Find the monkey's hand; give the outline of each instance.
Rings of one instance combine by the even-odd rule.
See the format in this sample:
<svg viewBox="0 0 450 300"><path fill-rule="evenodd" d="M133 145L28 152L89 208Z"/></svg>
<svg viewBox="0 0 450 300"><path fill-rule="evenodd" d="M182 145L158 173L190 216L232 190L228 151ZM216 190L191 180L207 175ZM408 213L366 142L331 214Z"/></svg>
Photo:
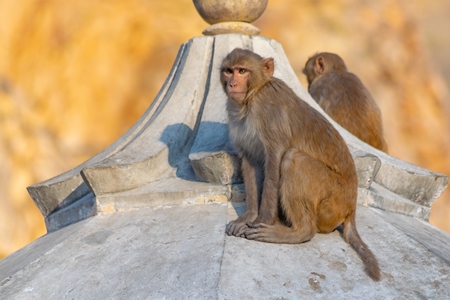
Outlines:
<svg viewBox="0 0 450 300"><path fill-rule="evenodd" d="M257 217L255 216L257 215L244 213L244 214L237 219L233 221L229 222L226 228L226 234L230 236L245 237L244 233L246 229L248 229L247 223L252 221Z"/></svg>

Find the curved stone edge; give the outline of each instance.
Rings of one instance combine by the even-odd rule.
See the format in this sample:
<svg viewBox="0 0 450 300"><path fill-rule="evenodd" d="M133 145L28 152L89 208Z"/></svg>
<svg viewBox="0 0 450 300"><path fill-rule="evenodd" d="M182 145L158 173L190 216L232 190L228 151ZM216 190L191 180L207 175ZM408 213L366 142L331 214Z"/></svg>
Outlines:
<svg viewBox="0 0 450 300"><path fill-rule="evenodd" d="M206 96L206 100L199 127L193 144L190 150L189 157L189 161L197 176L200 180L217 184L230 184L236 182L242 182L237 154L229 138L226 105L226 97L223 91L220 81L220 68L223 58L236 47L250 47L252 43L252 37L245 35L221 35L213 37L215 41L211 59L210 72L211 72L209 90Z"/></svg>
<svg viewBox="0 0 450 300"><path fill-rule="evenodd" d="M246 22L251 23L261 17L267 6L268 0L243 0L238 1L234 0L229 1L225 1L193 0L195 8L204 21L210 24L214 24L222 22L235 21Z"/></svg>
<svg viewBox="0 0 450 300"><path fill-rule="evenodd" d="M346 132L349 143L349 147L365 152L369 152L377 156L381 163L380 168L374 178L374 182L396 194L404 198L408 199L412 202L427 207L431 207L435 200L441 195L448 185L449 179L446 175L431 171L406 162L391 156L362 142L347 132Z"/></svg>
<svg viewBox="0 0 450 300"><path fill-rule="evenodd" d="M149 183L133 190L110 194L106 194L96 197L96 205L98 213L102 214L146 208L165 207L169 207L175 205L189 205L227 202L231 197L232 192L229 185L212 185L208 183L202 182L189 181L174 177L163 180Z"/></svg>
<svg viewBox="0 0 450 300"><path fill-rule="evenodd" d="M27 187L28 192L36 205L45 218L53 212L63 208L91 193L90 189L84 182L80 174L73 171L72 177L68 177L60 181L55 180L53 183L49 180Z"/></svg>
<svg viewBox="0 0 450 300"><path fill-rule="evenodd" d="M51 232L75 223L95 215L97 214L97 209L96 200L92 192L91 192L70 205L63 208L54 212L46 217L45 220L46 227L48 232Z"/></svg>
<svg viewBox="0 0 450 300"><path fill-rule="evenodd" d="M254 35L259 35L260 31L257 27L251 24L244 22L223 22L219 23L216 23L205 29L202 33L207 36L210 36L224 34L231 34Z"/></svg>
<svg viewBox="0 0 450 300"><path fill-rule="evenodd" d="M375 182L368 188L358 188L358 203L363 205L378 208L387 211L393 212L418 218L428 221L431 212L431 208L421 205L419 205L406 198L402 197L395 193L381 186Z"/></svg>
<svg viewBox="0 0 450 300"><path fill-rule="evenodd" d="M201 91L205 89L210 74L197 82L198 86L192 92L198 101L188 101L184 98L186 83L178 88L179 94L176 98L184 103L195 103L190 110L190 117L180 118L178 124L174 120L174 116L180 115L166 109L166 117L161 115L163 110L172 97L182 75L185 63L188 58L192 44L213 43L212 37L200 40L191 40L182 45L168 78L158 96L144 115L119 141L126 139L126 143L121 143L121 148L109 151L109 155L97 156L70 171L28 188L31 196L44 215L48 231L52 231L99 213L97 206L101 203L96 196L109 195L139 188L149 182L158 180L170 175L174 168L170 164L176 161L185 148L190 146L198 126L204 101ZM155 150L143 151L145 144L141 142L147 138L150 132L158 132L157 136L150 139L150 143L162 140L161 133L154 125L156 117L165 121L164 126L171 127L168 134L164 135L164 145ZM191 54L191 65L184 73L196 68L199 59ZM201 50L213 49L212 46L198 45ZM119 142L116 142L102 153L106 153ZM135 155L137 151L145 153L143 156ZM192 53L199 54L199 49L195 49ZM193 129L187 128L186 123L192 125ZM204 64L209 66L208 59ZM196 180L193 175L191 180ZM176 102L172 99L171 103Z"/></svg>
<svg viewBox="0 0 450 300"><path fill-rule="evenodd" d="M172 68L163 86L149 107L133 126L123 135L116 141L104 150L80 165L64 173L39 183L31 185L27 189L32 199L45 218L53 212L63 208L79 200L91 192L90 188L86 185L80 173L83 169L95 164L112 155L124 147L134 139L142 130L157 112L156 110L159 106L165 95L170 85L177 70L178 64L185 50L184 43L180 48Z"/></svg>
<svg viewBox="0 0 450 300"><path fill-rule="evenodd" d="M195 137L200 121L208 89L210 73L210 62L214 39L210 36L202 39L194 38L189 41L187 48L180 61L176 76L171 84L170 91L164 100L164 106L159 113L156 119L148 126L131 142L125 147L113 155L98 163L82 170L82 176L97 196L133 189L171 175L177 169L176 162L184 152L186 147L190 148Z"/></svg>
<svg viewBox="0 0 450 300"><path fill-rule="evenodd" d="M391 191L404 197L420 205L431 207L432 203L439 197L448 186L449 180L447 176L441 174L430 172L422 174L423 173L413 170L412 173L410 168L402 169L386 160L381 166L380 169L375 178L375 182Z"/></svg>

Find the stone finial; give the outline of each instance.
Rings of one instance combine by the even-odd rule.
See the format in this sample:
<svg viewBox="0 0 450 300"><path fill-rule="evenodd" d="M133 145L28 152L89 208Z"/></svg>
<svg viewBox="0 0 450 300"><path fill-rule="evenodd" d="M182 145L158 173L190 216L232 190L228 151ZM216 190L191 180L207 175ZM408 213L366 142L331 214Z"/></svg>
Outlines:
<svg viewBox="0 0 450 300"><path fill-rule="evenodd" d="M250 24L261 16L267 7L268 0L197 0L193 0L196 9L200 15L207 23L212 25L203 31L203 35L212 35L232 33L251 35L259 35L260 31L258 28Z"/></svg>

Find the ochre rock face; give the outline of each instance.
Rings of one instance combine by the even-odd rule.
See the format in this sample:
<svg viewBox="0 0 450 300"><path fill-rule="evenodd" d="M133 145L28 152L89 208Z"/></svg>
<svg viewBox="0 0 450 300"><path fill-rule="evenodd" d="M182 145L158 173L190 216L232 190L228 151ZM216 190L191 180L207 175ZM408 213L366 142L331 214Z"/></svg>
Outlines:
<svg viewBox="0 0 450 300"><path fill-rule="evenodd" d="M26 192L26 187L67 171L104 149L126 131L142 114L154 98L165 79L181 44L194 36L198 36L207 25L197 13L191 1L160 1L146 2L122 1L93 3L87 0L70 3L52 0L44 2L33 0L21 1L5 0L0 3L0 85L0 258L14 251L45 233L43 218ZM276 39L281 43L300 80L306 87L306 79L301 71L308 57L319 51L337 52L345 61L350 71L358 75L367 86L382 110L386 137L391 155L434 171L450 175L450 139L448 119L448 101L442 78L433 70L431 61L426 56L424 39L420 34L422 24L417 15L425 16L430 12L421 0L414 6L408 2L383 0L369 4L354 0L317 4L313 1L271 0L261 18L254 23L261 31L261 35ZM431 223L449 232L450 226L447 217L450 212L449 191L433 204ZM449 63L439 60L441 66Z"/></svg>

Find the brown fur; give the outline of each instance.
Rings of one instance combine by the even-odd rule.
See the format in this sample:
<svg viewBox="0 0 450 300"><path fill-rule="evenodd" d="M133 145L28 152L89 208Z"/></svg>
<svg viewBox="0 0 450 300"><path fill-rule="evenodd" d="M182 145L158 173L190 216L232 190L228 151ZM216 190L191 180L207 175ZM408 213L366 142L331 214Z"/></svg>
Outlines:
<svg viewBox="0 0 450 300"><path fill-rule="evenodd" d="M346 144L335 128L319 113L302 100L281 80L273 77L274 63L272 58L265 59L248 50L234 49L223 61L221 68L221 82L228 97L227 106L230 136L242 159L242 168L246 192L246 212L237 219L229 223L226 230L227 234L265 242L280 243L301 243L309 240L318 232L327 233L332 231L342 224L344 228L343 236L357 252L365 264L369 276L375 280L380 280L380 273L377 261L374 255L362 241L357 232L355 222L355 214L357 195L357 177L354 163Z"/></svg>
<svg viewBox="0 0 450 300"><path fill-rule="evenodd" d="M383 137L383 129L381 111L367 89L357 76L347 71L344 61L336 54L323 52L316 54L308 60L303 71L307 78L309 86L308 89L311 95L328 115L334 120L358 138L370 145L387 153L388 151L387 145Z"/></svg>

